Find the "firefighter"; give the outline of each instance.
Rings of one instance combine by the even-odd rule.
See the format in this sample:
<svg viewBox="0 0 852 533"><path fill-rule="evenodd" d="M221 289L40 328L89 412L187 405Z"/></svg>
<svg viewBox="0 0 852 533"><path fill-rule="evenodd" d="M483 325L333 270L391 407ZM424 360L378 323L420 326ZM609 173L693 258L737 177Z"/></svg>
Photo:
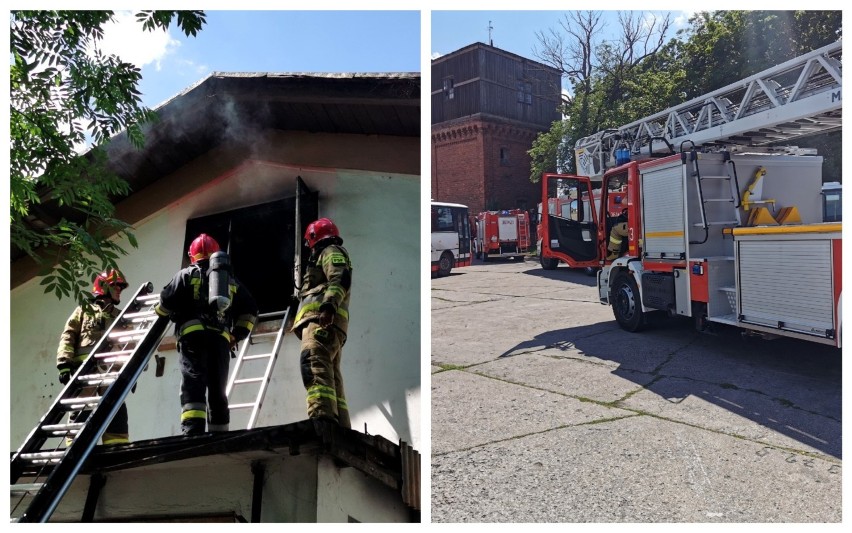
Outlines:
<svg viewBox="0 0 852 533"><path fill-rule="evenodd" d="M211 256L221 251L218 244L210 235L202 233L191 243L188 253L192 265L179 271L161 291L160 301L154 309L159 316L169 316L174 323L182 378L180 392L181 412L181 430L184 435L195 435L208 432L223 432L229 429L230 415L226 390L230 356L237 343L249 335L257 320L257 304L248 290L227 270L226 286L220 292L212 282ZM212 303L217 300L224 302L222 306Z"/></svg>
<svg viewBox="0 0 852 533"><path fill-rule="evenodd" d="M303 382L307 392L307 415L315 421L319 432L323 422L347 428L351 427L348 407L345 397L341 365L342 349L347 337L352 276L352 265L348 253L342 246L343 241L335 224L327 218L321 218L308 225L305 234L306 246L312 249L299 295L301 301L292 329L301 341L300 365Z"/></svg>
<svg viewBox="0 0 852 533"><path fill-rule="evenodd" d="M619 257L622 252L623 240L628 237L627 218L627 209L625 208L615 220L609 236L608 249L607 247L608 253L606 260L610 261Z"/></svg>
<svg viewBox="0 0 852 533"><path fill-rule="evenodd" d="M129 285L121 273L113 268L98 274L95 278L92 290L93 301L88 310L79 305L68 319L61 335L57 353L57 366L59 374L59 382L64 385L68 383L71 377L83 363L114 320L121 313L115 306L120 303L121 291ZM128 412L124 402L102 436L103 445L115 445L129 442ZM90 415L89 410L75 411L70 414L70 423L84 423ZM96 393L102 395L106 388L86 387L81 390L80 395L86 397ZM98 365L97 370L101 373L109 371L105 366ZM65 444L70 445L73 439L67 438Z"/></svg>

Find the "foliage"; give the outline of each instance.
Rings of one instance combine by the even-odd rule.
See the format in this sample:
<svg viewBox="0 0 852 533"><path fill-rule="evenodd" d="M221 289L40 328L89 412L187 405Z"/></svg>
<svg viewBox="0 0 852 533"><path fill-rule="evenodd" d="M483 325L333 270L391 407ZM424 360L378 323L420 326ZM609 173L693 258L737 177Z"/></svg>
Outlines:
<svg viewBox="0 0 852 533"><path fill-rule="evenodd" d="M87 302L87 288L96 273L110 267L115 268L118 257L127 253L116 241L123 236L135 248L137 244L129 226L115 217L113 201L131 192L127 182L108 169L105 155L101 147L113 136L124 130L131 143L139 149L144 143L142 125L155 119L155 114L143 106L137 86L142 76L139 69L115 56L103 54L98 48L104 25L113 20L112 11L11 11L10 120L10 233L12 245L36 260L44 267L42 285L59 298L70 295L80 303ZM168 28L174 18L187 36L196 35L206 21L201 11L142 11L135 16L146 31ZM95 147L83 156L75 152L74 146L83 146L89 137ZM59 218L50 218L46 206L53 213L63 213Z"/></svg>

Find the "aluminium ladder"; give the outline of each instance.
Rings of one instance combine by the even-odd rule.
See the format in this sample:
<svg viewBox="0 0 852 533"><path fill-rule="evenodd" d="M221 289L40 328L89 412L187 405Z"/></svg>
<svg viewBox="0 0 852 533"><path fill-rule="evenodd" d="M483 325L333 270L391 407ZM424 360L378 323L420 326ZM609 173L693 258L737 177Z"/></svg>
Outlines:
<svg viewBox="0 0 852 533"><path fill-rule="evenodd" d="M739 186L735 163L728 152L724 152L725 160L730 172L723 175L701 175L698 163L698 155L694 147L688 154L688 156L693 165L692 177L696 178L696 191L700 208L701 221L693 225L704 230L705 235L703 241L690 241L690 244L702 244L707 241L709 233L709 226L717 225L730 227L742 225L739 206L743 203L739 191ZM731 204L734 218L722 220L708 220L707 206L714 203ZM717 194L722 194L721 197L706 196L706 186L705 182L719 183L727 181L728 190L724 192L718 192L719 187L713 187ZM685 162L687 153L682 155Z"/></svg>
<svg viewBox="0 0 852 533"><path fill-rule="evenodd" d="M153 285L148 281L137 290L130 302L112 323L46 413L11 458L10 475L12 496L18 498L10 507L13 514L21 505L26 505L23 513L11 520L15 522L47 522L136 382L165 334L169 319L157 316L153 309L159 299L159 294L153 294ZM61 423L68 411L89 410L89 416L83 423ZM23 477L27 483L18 483Z"/></svg>
<svg viewBox="0 0 852 533"><path fill-rule="evenodd" d="M264 399L266 390L270 381L273 368L282 344L282 340L286 330L290 308L283 311L262 314L258 316L258 325L263 321L270 321L280 318L281 323L277 331L256 333L257 328L253 329L243 342L227 384L226 393L229 400L229 407L232 411L239 409L251 409L246 429L252 429L256 423L258 414ZM272 351L268 353L247 355L249 346L265 342L254 342L255 340L274 337ZM241 395L251 394L247 386L257 386L253 401L238 403L230 403L232 393L237 385L241 385ZM251 361L266 361L262 367L262 372L257 372L259 366Z"/></svg>

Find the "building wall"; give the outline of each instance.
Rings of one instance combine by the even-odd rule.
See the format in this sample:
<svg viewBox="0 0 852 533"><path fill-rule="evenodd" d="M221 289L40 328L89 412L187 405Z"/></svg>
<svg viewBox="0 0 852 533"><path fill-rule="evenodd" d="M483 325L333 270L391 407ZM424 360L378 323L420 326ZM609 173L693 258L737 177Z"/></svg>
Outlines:
<svg viewBox="0 0 852 533"><path fill-rule="evenodd" d="M342 365L353 428L384 436L393 442L401 439L420 449L420 255L418 223L407 223L420 208L420 178L414 173L382 172L383 165L398 170L401 154L414 159L409 168L419 168L419 140L411 139L271 132L250 154L228 147L220 147L119 206L119 213L138 212L143 204L167 201L164 207L137 219L133 228L140 246L118 261L130 283L127 299L143 281L151 281L159 291L180 267L186 221L191 218L294 196L296 176L300 176L312 190L319 192L319 213L336 221L355 265L349 337L343 352ZM11 449L15 450L62 389L56 378L55 357L60 331L74 307L72 302L44 294L36 277L10 291ZM135 393L128 396L131 441L179 434L179 372L175 350L160 351L165 360L164 376L155 378L153 363L142 375ZM257 426L285 424L306 418L305 393L298 366L299 342L292 334L286 335ZM253 353L269 351L269 345L257 345ZM230 428L240 429L236 415Z"/></svg>
<svg viewBox="0 0 852 533"><path fill-rule="evenodd" d="M551 67L498 48L480 43L475 43L432 61L431 102L432 125L480 113L484 113L522 122L534 127L547 129L553 121L559 118L557 108L560 99L561 85L561 75L559 71ZM448 90L450 84L453 90Z"/></svg>
<svg viewBox="0 0 852 533"><path fill-rule="evenodd" d="M432 196L434 200L461 203L467 205L472 215L485 210L495 210L521 208L528 209L534 208L540 200L540 188L529 180L530 159L528 152L538 131L530 128L480 116L432 127Z"/></svg>
<svg viewBox="0 0 852 533"><path fill-rule="evenodd" d="M211 456L111 472L106 475L106 483L99 495L94 517L95 521L184 521L201 522L232 521L235 516L248 521L252 520L253 482L252 463L261 463L264 470L260 518L262 523L345 523L353 520L360 522L405 522L409 520L409 512L396 492L353 468L337 468L328 457L305 451L297 456L275 454L268 452L250 452L227 456ZM51 521L80 521L90 484L90 476L78 476L52 516Z"/></svg>

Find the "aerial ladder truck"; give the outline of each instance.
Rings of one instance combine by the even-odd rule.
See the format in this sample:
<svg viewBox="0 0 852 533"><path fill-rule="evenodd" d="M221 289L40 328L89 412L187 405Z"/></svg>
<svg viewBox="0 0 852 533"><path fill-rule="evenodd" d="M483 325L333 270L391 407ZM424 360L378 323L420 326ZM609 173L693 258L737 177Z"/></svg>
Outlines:
<svg viewBox="0 0 852 533"><path fill-rule="evenodd" d="M742 328L743 332L767 337L786 336L841 347L841 222L822 222L822 158L813 150L790 146L797 138L841 129L841 43L837 42L783 63L735 83L638 121L581 139L574 144L578 175L543 174L542 206L557 205L560 198L596 198L595 202L576 201L573 209L541 212L541 266L553 269L559 261L576 268L596 267L599 301L612 307L617 324L629 331L640 331L646 324L648 314L656 311L693 318L699 331L718 323ZM617 218L612 211L614 194L623 208ZM626 234L623 238L611 229L626 224Z"/></svg>

